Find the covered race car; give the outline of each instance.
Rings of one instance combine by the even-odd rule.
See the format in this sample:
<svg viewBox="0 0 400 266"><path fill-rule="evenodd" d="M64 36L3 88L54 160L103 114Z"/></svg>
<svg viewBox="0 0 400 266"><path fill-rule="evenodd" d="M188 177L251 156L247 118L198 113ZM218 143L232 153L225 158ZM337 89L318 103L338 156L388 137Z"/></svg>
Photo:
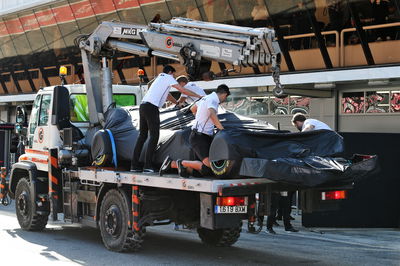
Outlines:
<svg viewBox="0 0 400 266"><path fill-rule="evenodd" d="M210 148L210 158L212 170L216 177L221 178L256 177L265 178L301 187L312 187L339 182L351 182L366 175L374 170L377 164L377 157L356 155L348 159L340 157L344 151L343 138L334 131L325 130L299 133L291 133L287 131L279 131L270 124L222 110L218 115L225 129L216 134ZM112 163L122 165L129 168L138 132L139 111L137 106L132 108L120 108L110 109L106 114L106 121L105 130L98 131L91 142L91 151L94 164L102 167ZM160 118L161 128L159 144L153 159L159 166L168 155L173 159L197 160L189 145L189 137L194 118L189 109L165 109L160 112ZM143 160L146 143L142 153Z"/></svg>

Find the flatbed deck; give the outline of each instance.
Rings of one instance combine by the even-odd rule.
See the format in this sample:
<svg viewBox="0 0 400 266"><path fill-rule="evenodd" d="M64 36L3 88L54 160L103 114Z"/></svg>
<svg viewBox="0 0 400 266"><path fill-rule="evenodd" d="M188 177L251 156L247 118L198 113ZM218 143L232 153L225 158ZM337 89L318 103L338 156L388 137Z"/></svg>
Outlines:
<svg viewBox="0 0 400 266"><path fill-rule="evenodd" d="M161 176L157 174L151 174L135 173L127 171L118 171L99 168L80 168L76 171L71 171L71 177L78 178L80 179L82 183L99 184L104 182L107 183L126 184L167 189L171 189L192 191L210 193L220 193L225 189L231 189L237 187L245 187L264 186L267 184L276 182L265 178L235 179L218 179L210 177L198 177L182 178L177 175L170 174Z"/></svg>

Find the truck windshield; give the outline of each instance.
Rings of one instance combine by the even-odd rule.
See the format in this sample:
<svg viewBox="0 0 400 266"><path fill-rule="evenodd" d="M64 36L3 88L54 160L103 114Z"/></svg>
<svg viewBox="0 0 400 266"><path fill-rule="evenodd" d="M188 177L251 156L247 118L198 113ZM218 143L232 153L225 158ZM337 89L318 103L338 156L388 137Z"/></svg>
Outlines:
<svg viewBox="0 0 400 266"><path fill-rule="evenodd" d="M89 122L89 114L87 96L86 94L70 94L70 112L71 122ZM136 105L136 95L132 94L113 94L113 100L116 104L117 107L131 106Z"/></svg>

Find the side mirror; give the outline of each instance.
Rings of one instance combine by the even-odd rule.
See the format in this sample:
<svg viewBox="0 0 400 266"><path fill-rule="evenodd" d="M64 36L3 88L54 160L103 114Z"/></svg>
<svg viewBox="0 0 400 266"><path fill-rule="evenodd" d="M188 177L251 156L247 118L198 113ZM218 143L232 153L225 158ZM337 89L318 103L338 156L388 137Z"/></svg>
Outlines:
<svg viewBox="0 0 400 266"><path fill-rule="evenodd" d="M16 124L18 124L22 127L28 127L27 115L27 111L25 106L21 105L20 105L16 107Z"/></svg>
<svg viewBox="0 0 400 266"><path fill-rule="evenodd" d="M63 86L57 86L54 88L53 97L53 102L52 111L51 124L53 125L57 125L57 128L60 130L67 128L71 126L70 119L70 109L69 96L69 92L67 88Z"/></svg>

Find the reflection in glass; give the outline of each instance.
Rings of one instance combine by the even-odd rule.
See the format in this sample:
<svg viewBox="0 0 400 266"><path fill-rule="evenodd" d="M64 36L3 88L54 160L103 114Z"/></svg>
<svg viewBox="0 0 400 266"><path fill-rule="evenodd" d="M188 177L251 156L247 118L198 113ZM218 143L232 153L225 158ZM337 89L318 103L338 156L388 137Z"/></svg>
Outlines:
<svg viewBox="0 0 400 266"><path fill-rule="evenodd" d="M146 3L150 1L141 0L138 0L142 9L147 23L153 22L157 23L170 21L169 20L171 19L171 15L169 9L167 5L164 1L159 1L151 3Z"/></svg>
<svg viewBox="0 0 400 266"><path fill-rule="evenodd" d="M179 1L167 1L167 4L171 13L173 17L184 17L189 18L195 20L202 20L202 18L200 12L198 8L195 0L181 0Z"/></svg>
<svg viewBox="0 0 400 266"><path fill-rule="evenodd" d="M385 92L379 91L380 92L374 91L370 91L366 92L366 105L365 107L366 113L384 113L389 112L389 92Z"/></svg>
<svg viewBox="0 0 400 266"><path fill-rule="evenodd" d="M309 112L310 99L309 97L297 96L290 96L290 103L289 101L290 107L290 114L302 113L303 114L308 114Z"/></svg>
<svg viewBox="0 0 400 266"><path fill-rule="evenodd" d="M391 112L400 112L400 91L392 91L391 94L390 104L391 108Z"/></svg>
<svg viewBox="0 0 400 266"><path fill-rule="evenodd" d="M64 1L56 5L51 6L54 17L58 25L58 27L61 33L67 47L74 47L74 39L80 34L80 30L76 21L73 15L73 12L68 2Z"/></svg>
<svg viewBox="0 0 400 266"><path fill-rule="evenodd" d="M269 16L264 0L245 1L237 0L230 0L231 5L233 14L238 25L242 26L257 27L267 27L269 24L267 20Z"/></svg>
<svg viewBox="0 0 400 266"><path fill-rule="evenodd" d="M227 0L197 0L198 6L199 4L200 12L202 13L205 20L211 22L223 23L230 24L234 21L234 17L233 16L232 11Z"/></svg>
<svg viewBox="0 0 400 266"><path fill-rule="evenodd" d="M364 107L365 103L364 98L364 92L353 92L349 93L343 93L342 98L342 113L363 113L364 111Z"/></svg>

